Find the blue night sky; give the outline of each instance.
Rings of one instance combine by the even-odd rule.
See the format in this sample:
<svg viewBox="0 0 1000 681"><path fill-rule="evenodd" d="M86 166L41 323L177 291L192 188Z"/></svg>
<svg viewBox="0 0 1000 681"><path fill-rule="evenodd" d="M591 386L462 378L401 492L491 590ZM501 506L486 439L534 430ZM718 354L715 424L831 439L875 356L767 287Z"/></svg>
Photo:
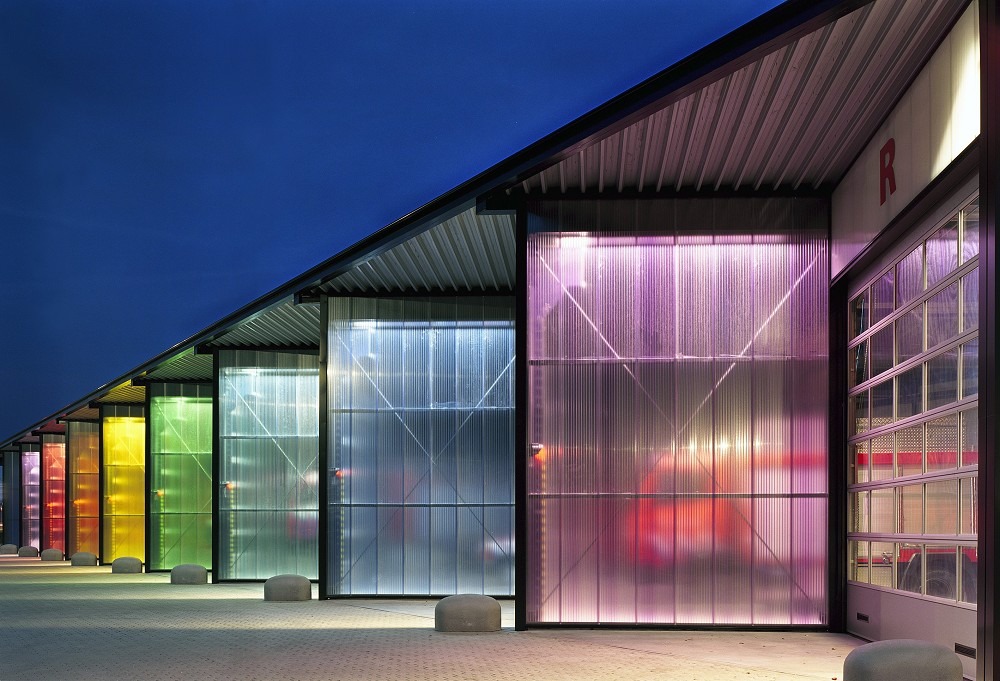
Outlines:
<svg viewBox="0 0 1000 681"><path fill-rule="evenodd" d="M13 435L662 69L779 3L774 0L719 0L710 7L686 0L516 0L485 2L450 0L5 0L0 7L0 343L0 438Z"/></svg>

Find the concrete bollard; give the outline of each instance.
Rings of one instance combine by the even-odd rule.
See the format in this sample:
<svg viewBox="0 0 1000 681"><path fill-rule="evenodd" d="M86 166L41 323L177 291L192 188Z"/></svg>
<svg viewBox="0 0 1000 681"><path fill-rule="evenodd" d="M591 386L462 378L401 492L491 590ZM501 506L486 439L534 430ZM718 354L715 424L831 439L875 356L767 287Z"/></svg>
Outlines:
<svg viewBox="0 0 1000 681"><path fill-rule="evenodd" d="M492 597L475 594L459 594L444 598L435 605L435 630L441 632L494 632L501 630L501 609L499 603Z"/></svg>
<svg viewBox="0 0 1000 681"><path fill-rule="evenodd" d="M139 558L131 557L119 557L112 562L112 568L111 572L114 574L134 574L142 572L142 563Z"/></svg>
<svg viewBox="0 0 1000 681"><path fill-rule="evenodd" d="M61 550L53 548L49 548L41 551L40 556L42 561L64 561L64 555Z"/></svg>
<svg viewBox="0 0 1000 681"><path fill-rule="evenodd" d="M71 566L97 566L98 563L97 556L93 553L81 551L72 555L71 560Z"/></svg>
<svg viewBox="0 0 1000 681"><path fill-rule="evenodd" d="M14 544L4 544L0 546L0 555L17 555L18 551L18 546Z"/></svg>
<svg viewBox="0 0 1000 681"><path fill-rule="evenodd" d="M183 585L204 584L208 584L208 572L206 568L198 564L181 564L172 568L170 575L170 583Z"/></svg>
<svg viewBox="0 0 1000 681"><path fill-rule="evenodd" d="M963 675L962 664L957 654L942 645L921 640L897 639L865 644L851 651L844 661L843 681L897 681L902 678L908 681L962 681Z"/></svg>
<svg viewBox="0 0 1000 681"><path fill-rule="evenodd" d="M39 553L38 549L32 546L23 546L18 549L17 555L20 557L38 557Z"/></svg>
<svg viewBox="0 0 1000 681"><path fill-rule="evenodd" d="M309 579L301 575L289 574L282 574L266 579L264 586L264 601L304 601L311 600L311 585Z"/></svg>

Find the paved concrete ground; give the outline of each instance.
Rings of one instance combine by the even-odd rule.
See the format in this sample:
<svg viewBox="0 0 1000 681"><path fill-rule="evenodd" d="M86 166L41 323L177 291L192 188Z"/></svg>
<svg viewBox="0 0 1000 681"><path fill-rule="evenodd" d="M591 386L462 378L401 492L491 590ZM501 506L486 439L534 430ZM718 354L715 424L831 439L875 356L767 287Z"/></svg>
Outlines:
<svg viewBox="0 0 1000 681"><path fill-rule="evenodd" d="M305 680L406 679L419 680L646 679L690 681L840 679L844 656L861 641L845 635L814 633L760 633L593 630L535 630L514 633L512 603L503 603L503 631L489 634L448 634L433 632L433 600L350 600L295 602L263 602L263 584L169 585L169 574L112 575L109 567L82 567L4 556L0 557L0 681L96 680Z"/></svg>

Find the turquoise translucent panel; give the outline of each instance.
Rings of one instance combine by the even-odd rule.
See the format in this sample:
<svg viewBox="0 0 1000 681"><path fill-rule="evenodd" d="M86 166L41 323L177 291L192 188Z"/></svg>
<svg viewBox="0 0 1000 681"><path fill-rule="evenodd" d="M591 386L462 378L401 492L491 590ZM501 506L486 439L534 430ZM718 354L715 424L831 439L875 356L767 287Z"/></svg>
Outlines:
<svg viewBox="0 0 1000 681"><path fill-rule="evenodd" d="M213 402L211 385L153 383L148 388L150 395L150 411L149 415L151 480L150 501L150 547L149 566L151 570L168 570L181 563L196 563L211 568L212 554L212 423Z"/></svg>
<svg viewBox="0 0 1000 681"><path fill-rule="evenodd" d="M220 559L217 568L220 579L265 579L283 572L293 572L314 579L318 577L318 427L319 365L317 356L268 352L223 350L218 355L219 438L219 475L215 488L219 495L219 525L217 532Z"/></svg>
<svg viewBox="0 0 1000 681"><path fill-rule="evenodd" d="M510 298L444 297L432 299L331 299L329 303L328 379L330 418L329 595L421 595L465 593L513 594L513 383L514 365L513 302Z"/></svg>
<svg viewBox="0 0 1000 681"><path fill-rule="evenodd" d="M100 475L99 471L100 449L99 424L95 422L70 422L66 425L67 485L68 506L67 511L67 555L83 551L100 555Z"/></svg>
<svg viewBox="0 0 1000 681"><path fill-rule="evenodd" d="M527 542L526 597L528 622L762 626L821 625L827 621L828 442L828 252L821 205L801 201L722 200L556 201L529 206L527 257L528 426L527 477ZM858 432L875 426L879 414L866 398L853 401L851 417ZM853 383L870 378L869 344L852 353ZM863 313L855 308L855 332L867 328ZM857 460L867 465L867 450Z"/></svg>

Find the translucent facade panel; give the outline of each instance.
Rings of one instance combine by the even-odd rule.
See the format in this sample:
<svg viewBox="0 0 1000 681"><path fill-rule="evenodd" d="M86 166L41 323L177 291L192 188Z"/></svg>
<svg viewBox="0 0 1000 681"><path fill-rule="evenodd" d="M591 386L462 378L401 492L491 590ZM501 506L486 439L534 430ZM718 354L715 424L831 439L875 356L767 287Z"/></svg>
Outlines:
<svg viewBox="0 0 1000 681"><path fill-rule="evenodd" d="M66 553L66 450L65 439L63 435L46 434L41 436L42 492L41 517L41 543L44 548L54 548Z"/></svg>
<svg viewBox="0 0 1000 681"><path fill-rule="evenodd" d="M849 376L849 384L852 388L868 380L869 376L868 369L868 342L867 340L860 343L849 350L848 366Z"/></svg>
<svg viewBox="0 0 1000 681"><path fill-rule="evenodd" d="M145 563L145 418L141 407L108 406L101 409L103 481L103 511L101 532L102 546L101 559L103 563L112 563L117 557L128 556L137 557Z"/></svg>
<svg viewBox="0 0 1000 681"><path fill-rule="evenodd" d="M508 298L444 298L368 299L335 298L329 300L328 379L330 417L329 595L440 595L463 593L513 594L513 522L514 360L513 301Z"/></svg>
<svg viewBox="0 0 1000 681"><path fill-rule="evenodd" d="M15 451L0 452L0 458L3 462L2 479L4 505L2 514L3 536L3 543L10 543L20 546L21 483L20 482L21 468L19 460L19 453Z"/></svg>
<svg viewBox="0 0 1000 681"><path fill-rule="evenodd" d="M527 613L529 622L772 625L820 624L826 621L827 431L827 248L823 231L774 232L792 222L794 201L788 203L651 201L591 202L540 203L529 215L528 269L529 424ZM854 421L862 422L866 405L854 403Z"/></svg>
<svg viewBox="0 0 1000 681"><path fill-rule="evenodd" d="M68 498L67 529L67 556L84 550L100 556L100 425L95 422L68 422L66 427L67 485Z"/></svg>
<svg viewBox="0 0 1000 681"><path fill-rule="evenodd" d="M31 546L41 549L41 456L37 449L21 449L21 513L20 524L21 546Z"/></svg>
<svg viewBox="0 0 1000 681"><path fill-rule="evenodd" d="M150 570L169 570L178 564L195 563L210 568L212 559L212 451L213 441L212 420L213 404L211 385L154 383L148 386L149 396L150 461L151 469L149 564Z"/></svg>
<svg viewBox="0 0 1000 681"><path fill-rule="evenodd" d="M893 488L882 488L869 491L870 515L869 532L876 534L890 534L896 532L896 519L894 510L895 506L894 501L895 497Z"/></svg>
<svg viewBox="0 0 1000 681"><path fill-rule="evenodd" d="M318 433L319 365L317 356L270 352L222 350L218 353L219 448L219 478L215 487L219 495L219 526L216 531L220 558L217 568L220 580L265 579L283 572L293 572L314 579L318 577Z"/></svg>

